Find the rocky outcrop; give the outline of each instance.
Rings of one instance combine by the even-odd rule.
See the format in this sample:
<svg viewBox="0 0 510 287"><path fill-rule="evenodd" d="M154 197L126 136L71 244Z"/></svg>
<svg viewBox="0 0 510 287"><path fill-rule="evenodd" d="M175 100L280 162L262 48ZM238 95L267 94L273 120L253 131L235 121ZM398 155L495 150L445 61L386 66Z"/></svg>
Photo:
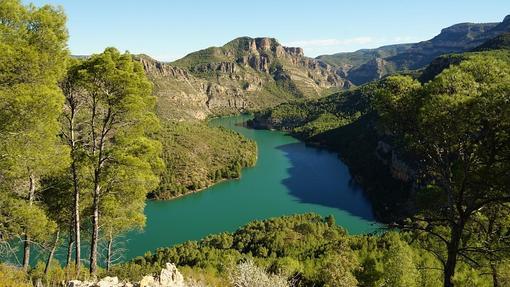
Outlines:
<svg viewBox="0 0 510 287"><path fill-rule="evenodd" d="M376 155L378 159L382 161L385 165L389 167L391 174L394 178L404 182L410 182L416 178L417 173L416 169L409 164L409 160L404 159L404 157L389 144L383 140L379 140L377 144L376 151Z"/></svg>
<svg viewBox="0 0 510 287"><path fill-rule="evenodd" d="M235 63L231 62L220 62L218 63L212 63L202 64L192 67L191 70L194 73L201 73L214 72L229 73L233 73L237 72Z"/></svg>
<svg viewBox="0 0 510 287"><path fill-rule="evenodd" d="M184 278L175 265L171 263L167 263L165 268L161 270L160 274L156 276L149 275L144 277L138 282L122 282L116 277L106 277L96 282L74 280L67 283L67 287L198 287L199 285L194 282L190 283L186 282Z"/></svg>
<svg viewBox="0 0 510 287"><path fill-rule="evenodd" d="M148 76L154 82L154 93L158 100L158 112L161 117L174 120L203 119L211 115L218 115L236 113L269 107L287 101L293 97L306 98L320 97L328 88L350 88L350 83L342 78L333 67L318 60L305 57L302 48L294 47L285 47L272 38L252 38L244 37L233 40L222 47L213 47L190 54L183 58L171 63L162 63L144 55L137 56Z"/></svg>
<svg viewBox="0 0 510 287"><path fill-rule="evenodd" d="M165 63L159 62L145 55L137 56L137 59L142 65L146 73L153 76L170 77L189 80L191 76L186 70L180 68L174 67Z"/></svg>

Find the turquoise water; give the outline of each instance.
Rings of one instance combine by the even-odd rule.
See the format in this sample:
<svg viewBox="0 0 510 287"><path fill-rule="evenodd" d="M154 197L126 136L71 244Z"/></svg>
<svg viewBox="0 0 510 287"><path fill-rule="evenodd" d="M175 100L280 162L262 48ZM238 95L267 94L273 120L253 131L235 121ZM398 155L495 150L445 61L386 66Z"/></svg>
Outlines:
<svg viewBox="0 0 510 287"><path fill-rule="evenodd" d="M275 131L249 129L240 125L247 120L249 116L237 116L214 119L209 123L214 126L222 126L232 129L257 142L258 148L258 160L255 167L243 169L241 179L222 182L203 191L170 201L148 201L145 211L147 218L146 228L141 232L131 232L124 238L125 260L160 247L167 247L189 240L197 240L210 234L233 230L253 220L300 213L312 212L324 215L334 215L337 224L345 228L351 234L367 233L373 231L378 227L374 220L370 204L364 196L360 188L352 184L348 168L339 160L337 155L325 150L307 146L298 140L281 132Z"/></svg>

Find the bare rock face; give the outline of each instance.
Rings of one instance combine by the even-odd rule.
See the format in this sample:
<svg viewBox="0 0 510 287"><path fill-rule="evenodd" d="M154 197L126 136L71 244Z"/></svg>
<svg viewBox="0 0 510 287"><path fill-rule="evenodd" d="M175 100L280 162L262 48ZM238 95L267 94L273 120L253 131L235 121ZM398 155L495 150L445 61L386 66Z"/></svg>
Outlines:
<svg viewBox="0 0 510 287"><path fill-rule="evenodd" d="M282 46L278 41L272 38L252 38L244 37L233 40L222 47L212 47L189 55L172 63L162 63L144 55L137 57L148 77L154 84L154 94L157 99L157 111L160 118L174 120L202 120L213 115L233 114L270 107L295 98L309 98L320 97L328 88L347 88L351 85L335 69L319 60L305 57L302 48Z"/></svg>
<svg viewBox="0 0 510 287"><path fill-rule="evenodd" d="M150 276L144 276L138 284L139 287L186 287L188 286L185 281L182 275L178 270L175 265L171 263L167 263L165 269L163 269L158 277Z"/></svg>
<svg viewBox="0 0 510 287"><path fill-rule="evenodd" d="M116 277L106 277L97 282L96 286L99 287L121 287L125 286L124 284L120 284L118 278Z"/></svg>
<svg viewBox="0 0 510 287"><path fill-rule="evenodd" d="M186 285L183 277L181 273L180 273L175 265L171 263L167 263L166 268L162 270L159 277L159 281L161 286L176 287L185 287Z"/></svg>
<svg viewBox="0 0 510 287"><path fill-rule="evenodd" d="M217 71L223 73L233 73L237 72L235 63L231 62L221 62L217 63L210 63L198 65L191 68L191 71L197 73L206 73L212 71Z"/></svg>
<svg viewBox="0 0 510 287"><path fill-rule="evenodd" d="M284 47L284 51L289 54L296 57L304 57L304 52L302 48L298 47Z"/></svg>

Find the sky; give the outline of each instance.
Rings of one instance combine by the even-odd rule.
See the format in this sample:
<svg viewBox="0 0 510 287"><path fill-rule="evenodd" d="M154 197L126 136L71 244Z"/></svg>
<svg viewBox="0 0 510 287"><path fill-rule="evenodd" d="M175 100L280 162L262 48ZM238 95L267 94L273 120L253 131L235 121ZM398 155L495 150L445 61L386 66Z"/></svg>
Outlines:
<svg viewBox="0 0 510 287"><path fill-rule="evenodd" d="M189 53L212 46L220 46L240 36L261 37L274 37L285 46L298 46L304 48L305 55L312 57L324 54L352 51L363 48L373 48L383 45L427 40L438 34L441 29L462 22L500 22L510 11L510 0L429 0L425 1L395 0L312 0L260 0L256 1L228 0L99 0L32 0L23 3L33 3L37 6L48 4L62 6L68 18L69 47L73 55L87 55L103 51L105 47L115 47L120 50L147 54L161 61L177 60Z"/></svg>

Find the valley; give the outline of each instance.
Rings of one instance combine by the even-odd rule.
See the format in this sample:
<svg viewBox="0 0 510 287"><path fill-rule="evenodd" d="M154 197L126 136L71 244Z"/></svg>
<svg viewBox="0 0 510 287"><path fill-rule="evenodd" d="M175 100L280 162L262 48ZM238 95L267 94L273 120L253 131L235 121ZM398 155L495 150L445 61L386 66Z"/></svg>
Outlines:
<svg viewBox="0 0 510 287"><path fill-rule="evenodd" d="M147 222L143 232L134 231L118 244L123 244L126 251L124 259L130 259L162 246L170 246L190 240L197 240L211 234L232 231L251 221L286 215L311 212L326 216L334 216L336 222L351 234L360 234L376 231L379 225L375 221L370 203L365 197L361 188L353 182L347 168L334 153L308 146L298 140L281 132L250 129L242 125L250 116L234 116L214 119L210 121L210 126L220 126L234 130L257 143L258 149L258 158L255 166L243 168L240 178L221 182L200 192L169 201L148 201L145 210Z"/></svg>
<svg viewBox="0 0 510 287"><path fill-rule="evenodd" d="M28 4L19 0L0 0L0 287L310 287L468 287L510 287L510 15L479 23L453 22L461 11L427 10L449 19L442 28L413 18L387 17L386 6L375 12L356 2L340 18L338 2L320 11L308 2L282 9L274 2L257 8L277 8L277 15L267 9L247 20L248 3L226 9L222 0L213 5L148 1L143 7L134 3L123 5L70 3ZM360 37L362 31L426 34L421 25L433 27L437 36L416 43L388 42L390 38ZM91 8L95 19L86 24L104 23L85 44L78 35L88 35L80 17ZM135 54L111 46L109 40L123 38L129 41L116 47L138 47ZM360 36L342 39L312 39L336 34ZM428 4L414 3L408 5L428 9ZM195 47L176 57L182 47ZM410 9L405 5L387 5L397 9ZM75 49L101 43L99 48ZM157 44L143 41L157 38Z"/></svg>

